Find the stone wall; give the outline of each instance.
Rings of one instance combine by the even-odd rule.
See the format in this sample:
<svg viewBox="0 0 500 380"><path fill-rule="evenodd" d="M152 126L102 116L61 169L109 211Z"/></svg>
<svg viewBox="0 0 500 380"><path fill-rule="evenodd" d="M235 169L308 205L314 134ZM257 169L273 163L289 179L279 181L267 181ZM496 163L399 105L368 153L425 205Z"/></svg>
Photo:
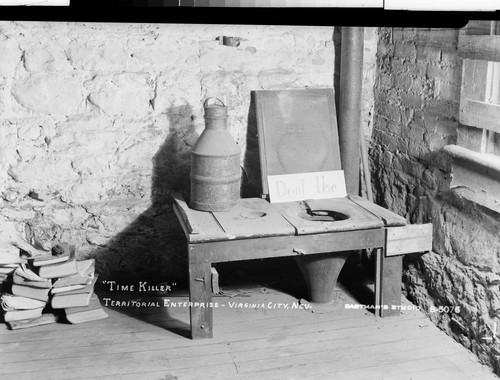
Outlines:
<svg viewBox="0 0 500 380"><path fill-rule="evenodd" d="M189 187L189 150L203 129L202 101L209 96L224 98L228 106L230 132L245 152L251 90L333 86L334 55L332 27L305 27L68 23L0 22L0 211L0 219L14 223L21 236L33 234L48 246L55 241L68 241L76 244L80 258L95 257L102 277L177 281L185 276L185 240L175 217L165 202L167 192L174 187L185 192ZM216 38L222 35L241 38L239 47L221 46Z"/></svg>
<svg viewBox="0 0 500 380"><path fill-rule="evenodd" d="M435 323L499 371L498 355L500 351L499 338L491 339L500 311L500 264L500 219L499 215L462 197L450 189L452 169L450 159L440 150L444 145L456 143L461 77L461 62L457 55L458 30L400 29L381 29L378 50L374 124L371 157L373 161L373 181L378 203L406 217L412 223L432 222L434 227L433 253L404 257L404 283L409 298L425 309ZM453 311L443 309L435 309L440 306L451 306Z"/></svg>

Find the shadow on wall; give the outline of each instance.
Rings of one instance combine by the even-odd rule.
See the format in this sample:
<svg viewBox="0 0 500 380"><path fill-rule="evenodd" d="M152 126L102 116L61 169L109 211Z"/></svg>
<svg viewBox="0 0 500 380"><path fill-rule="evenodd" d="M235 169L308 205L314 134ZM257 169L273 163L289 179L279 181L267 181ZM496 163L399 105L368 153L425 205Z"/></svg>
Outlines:
<svg viewBox="0 0 500 380"><path fill-rule="evenodd" d="M255 92L251 91L250 103L247 121L246 150L244 157L242 182L241 195L243 198L260 197L262 192L262 185L260 169L260 163L258 139L257 124L255 104Z"/></svg>
<svg viewBox="0 0 500 380"><path fill-rule="evenodd" d="M185 283L187 278L186 242L181 228L174 214L167 201L169 192L173 189L181 191L185 196L189 189L189 175L190 145L195 142L198 135L195 131L194 118L191 105L187 104L180 106L171 107L166 111L169 120L170 130L168 137L153 157L151 196L151 206L145 211L127 227L107 242L105 246L93 251L90 256L95 257L96 261L96 271L101 274L100 280L114 280L122 284L136 284L140 281L153 285L164 282L173 283Z"/></svg>

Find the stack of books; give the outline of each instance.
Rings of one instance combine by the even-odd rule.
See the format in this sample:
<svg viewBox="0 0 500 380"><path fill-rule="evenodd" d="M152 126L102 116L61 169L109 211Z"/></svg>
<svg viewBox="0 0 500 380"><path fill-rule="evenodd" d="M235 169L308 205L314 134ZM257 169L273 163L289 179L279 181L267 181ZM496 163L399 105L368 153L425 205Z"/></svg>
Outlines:
<svg viewBox="0 0 500 380"><path fill-rule="evenodd" d="M35 256L28 259L31 268L41 277L48 279L53 279L55 278L69 276L77 273L77 270L75 254L75 246L63 243L54 246L52 249L52 254L47 254Z"/></svg>
<svg viewBox="0 0 500 380"><path fill-rule="evenodd" d="M49 301L49 294L52 288L52 278L67 276L77 273L77 269L75 255L75 247L65 244L53 246L52 254L43 254L31 257L27 259L27 264L21 264L14 272L12 288L11 289L12 295L34 299L48 303ZM61 252L56 251L62 246ZM57 252L58 256L52 255Z"/></svg>
<svg viewBox="0 0 500 380"><path fill-rule="evenodd" d="M36 319L42 317L42 312L46 305L46 302L25 297L15 296L4 293L1 297L1 302L4 313L4 320L8 323L20 321L24 321Z"/></svg>
<svg viewBox="0 0 500 380"><path fill-rule="evenodd" d="M54 309L64 309L66 318L69 322L74 324L107 318L108 316L102 308L98 298L94 292L94 287L98 277L95 273L95 261L92 259L77 262L77 273L68 277L60 278L53 283L53 287L51 291L51 307Z"/></svg>
<svg viewBox="0 0 500 380"><path fill-rule="evenodd" d="M52 314L41 315L48 303L48 295L52 285L50 279L43 279L30 269L26 263L20 263L15 269L10 280L10 292L4 291L2 294L2 307L4 315L4 320L9 326L12 329L35 326L54 322L58 319Z"/></svg>
<svg viewBox="0 0 500 380"><path fill-rule="evenodd" d="M52 283L50 279L43 278L36 274L28 265L23 263L18 266L13 273L11 289L12 294L16 296L31 298L37 300L47 303L49 299L49 292L52 287Z"/></svg>
<svg viewBox="0 0 500 380"><path fill-rule="evenodd" d="M10 281L9 286L2 286L2 308L4 312L4 320L13 328L29 327L53 322L57 319L55 313L47 313L42 315L42 311L50 311L50 309L64 309L67 320L71 323L78 323L106 318L108 317L102 308L97 297L94 293L94 288L97 278L95 271L95 263L93 259L77 261L75 257L75 247L66 243L54 245L51 254L46 252L31 256L26 259L20 257L20 252L18 248L16 254L12 248L8 254L0 250L0 270L9 271L4 280Z"/></svg>
<svg viewBox="0 0 500 380"><path fill-rule="evenodd" d="M19 249L13 245L7 242L0 241L0 289L3 291L8 288L5 286L9 284L13 273L20 264L26 262L26 260L21 258Z"/></svg>

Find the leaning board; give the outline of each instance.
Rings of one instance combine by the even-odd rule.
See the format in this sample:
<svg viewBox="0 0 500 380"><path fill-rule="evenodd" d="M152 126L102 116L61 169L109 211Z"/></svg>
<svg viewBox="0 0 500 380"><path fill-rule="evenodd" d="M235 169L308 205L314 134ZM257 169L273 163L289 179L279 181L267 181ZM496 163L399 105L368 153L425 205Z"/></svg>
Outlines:
<svg viewBox="0 0 500 380"><path fill-rule="evenodd" d="M276 175L341 170L341 165L335 106L332 88L319 89L260 91L255 91L256 110L263 196L267 197L269 193L268 188L267 176Z"/></svg>

